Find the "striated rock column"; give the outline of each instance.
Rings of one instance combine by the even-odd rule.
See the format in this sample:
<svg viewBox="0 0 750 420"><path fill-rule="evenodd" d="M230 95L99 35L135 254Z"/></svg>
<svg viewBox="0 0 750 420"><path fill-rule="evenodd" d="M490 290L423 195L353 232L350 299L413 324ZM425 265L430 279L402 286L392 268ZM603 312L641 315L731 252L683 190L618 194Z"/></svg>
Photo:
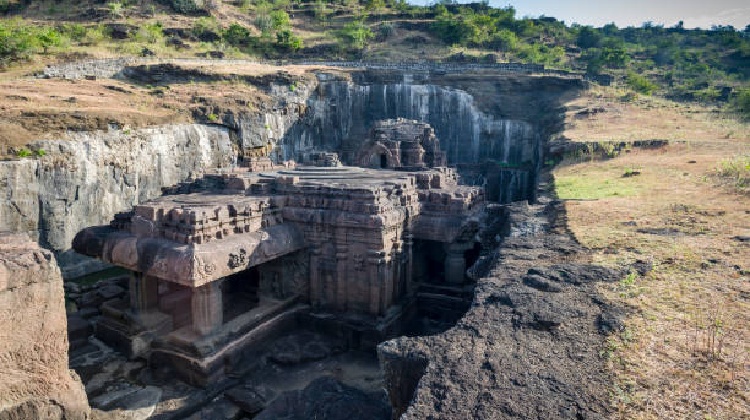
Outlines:
<svg viewBox="0 0 750 420"><path fill-rule="evenodd" d="M223 304L221 286L222 279L194 289L191 301L193 329L197 333L201 335L208 335L220 328L223 322Z"/></svg>
<svg viewBox="0 0 750 420"><path fill-rule="evenodd" d="M52 253L41 248L24 235L0 233L0 419L53 419L86 419L90 410L84 388L75 372L68 369L68 346L67 329L62 276Z"/></svg>

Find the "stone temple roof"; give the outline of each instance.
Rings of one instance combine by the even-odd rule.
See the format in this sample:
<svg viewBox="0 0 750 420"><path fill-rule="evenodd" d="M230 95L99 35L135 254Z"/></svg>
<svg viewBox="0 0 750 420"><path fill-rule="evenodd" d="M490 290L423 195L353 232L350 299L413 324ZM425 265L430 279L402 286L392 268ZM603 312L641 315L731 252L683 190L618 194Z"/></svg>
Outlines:
<svg viewBox="0 0 750 420"><path fill-rule="evenodd" d="M191 287L196 287L310 246L309 226L318 225L331 229L357 229L371 232L372 247L389 247L380 233L419 227L414 236L448 243L459 234L467 215L475 213L475 206L484 202L480 188L458 186L455 173L451 169L441 168L412 172L351 167L297 167L265 172L237 172L205 175L198 192L163 196L135 206L132 211L117 215L109 226L84 229L75 239L73 246L77 251L132 270Z"/></svg>

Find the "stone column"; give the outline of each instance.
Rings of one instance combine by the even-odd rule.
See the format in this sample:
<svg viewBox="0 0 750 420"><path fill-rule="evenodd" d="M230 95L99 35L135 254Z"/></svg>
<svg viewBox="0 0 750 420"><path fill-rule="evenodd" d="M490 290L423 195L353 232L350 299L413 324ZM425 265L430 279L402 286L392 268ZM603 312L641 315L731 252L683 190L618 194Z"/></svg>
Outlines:
<svg viewBox="0 0 750 420"><path fill-rule="evenodd" d="M191 301L193 330L200 335L208 335L214 332L221 327L223 320L223 305L221 287L222 280L218 280L200 287L194 288Z"/></svg>
<svg viewBox="0 0 750 420"><path fill-rule="evenodd" d="M346 245L337 246L336 253L336 294L337 292L336 301L336 309L343 312L347 310L348 295L348 288L346 271L348 266L348 249Z"/></svg>
<svg viewBox="0 0 750 420"><path fill-rule="evenodd" d="M130 277L130 306L133 313L137 314L141 314L153 311L158 309L158 278L137 272L133 272Z"/></svg>
<svg viewBox="0 0 750 420"><path fill-rule="evenodd" d="M309 288L309 301L313 308L319 308L322 304L322 292L323 288L321 284L322 279L320 273L321 268L320 265L320 250L317 246L313 246L310 250L309 261L309 277L310 281Z"/></svg>
<svg viewBox="0 0 750 420"><path fill-rule="evenodd" d="M391 302L398 302L400 299L404 292L403 275L403 269L404 257L403 250L399 247L397 242L391 254L392 268L392 281Z"/></svg>
<svg viewBox="0 0 750 420"><path fill-rule="evenodd" d="M376 251L370 250L368 253L368 268L367 266L370 293L369 296L369 313L376 316L382 314L382 306L381 302L383 301L382 291L383 281L383 272L382 267L384 264L384 253L381 251Z"/></svg>
<svg viewBox="0 0 750 420"><path fill-rule="evenodd" d="M405 290L406 296L411 297L414 295L413 278L413 234L407 234L404 243L404 252L406 260L405 265Z"/></svg>
<svg viewBox="0 0 750 420"><path fill-rule="evenodd" d="M467 269L464 255L465 251L471 248L470 244L460 243L455 243L453 244L448 244L445 248L446 252L445 263L445 279L447 283L456 284L460 284L464 282L466 269Z"/></svg>

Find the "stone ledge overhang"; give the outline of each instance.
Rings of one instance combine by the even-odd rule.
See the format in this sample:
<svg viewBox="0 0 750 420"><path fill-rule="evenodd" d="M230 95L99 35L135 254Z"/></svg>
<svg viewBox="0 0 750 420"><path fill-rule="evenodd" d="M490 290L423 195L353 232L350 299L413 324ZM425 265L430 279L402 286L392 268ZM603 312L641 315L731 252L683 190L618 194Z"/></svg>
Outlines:
<svg viewBox="0 0 750 420"><path fill-rule="evenodd" d="M190 287L198 287L219 279L275 259L279 257L305 248L306 244L302 233L292 225L282 224L254 232L232 235L225 239L212 241L205 244L184 244L157 237L139 237L131 233L104 226L86 228L77 234L72 245L75 251L133 271Z"/></svg>
<svg viewBox="0 0 750 420"><path fill-rule="evenodd" d="M452 243L462 239L467 239L472 238L476 232L484 206L478 206L474 209L460 214L450 214L444 215L431 213L425 214L421 213L415 216L414 220L411 227L411 232L414 239L427 240L435 241L445 243Z"/></svg>

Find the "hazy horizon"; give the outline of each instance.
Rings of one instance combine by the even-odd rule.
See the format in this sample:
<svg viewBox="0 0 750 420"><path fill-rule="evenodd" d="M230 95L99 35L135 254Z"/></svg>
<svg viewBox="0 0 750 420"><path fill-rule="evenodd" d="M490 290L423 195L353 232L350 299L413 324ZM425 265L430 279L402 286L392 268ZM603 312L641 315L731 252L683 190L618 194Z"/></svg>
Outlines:
<svg viewBox="0 0 750 420"><path fill-rule="evenodd" d="M575 23L600 27L613 21L618 27L639 26L649 21L656 25L673 26L683 20L685 28L699 28L709 29L714 25L731 25L742 31L750 22L750 5L746 1L732 0L715 0L708 2L703 0L665 1L643 0L616 1L568 0L564 1L542 0L488 0L493 7L514 6L517 17L537 17L542 15L555 17L569 25ZM426 5L435 4L434 0L409 0L412 4ZM480 0L458 0L459 3L476 2Z"/></svg>

